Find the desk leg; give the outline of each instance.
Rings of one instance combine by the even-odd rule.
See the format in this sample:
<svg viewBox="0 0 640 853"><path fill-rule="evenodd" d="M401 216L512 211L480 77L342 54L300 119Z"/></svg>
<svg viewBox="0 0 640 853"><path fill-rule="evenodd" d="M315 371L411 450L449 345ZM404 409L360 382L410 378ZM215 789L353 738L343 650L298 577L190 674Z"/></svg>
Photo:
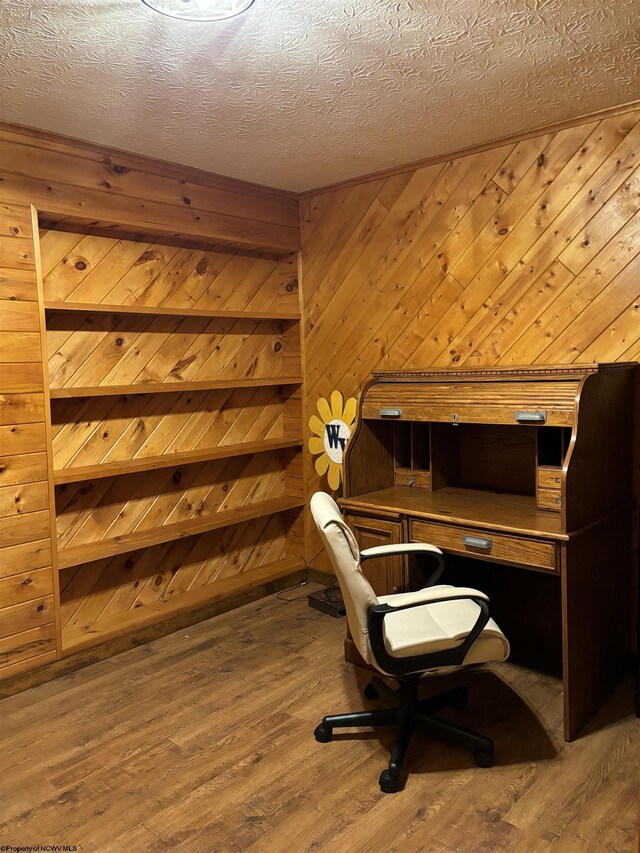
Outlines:
<svg viewBox="0 0 640 853"><path fill-rule="evenodd" d="M630 618L631 514L626 511L577 535L562 547L562 585L564 724L565 740L571 741L621 678L629 662L630 640Z"/></svg>

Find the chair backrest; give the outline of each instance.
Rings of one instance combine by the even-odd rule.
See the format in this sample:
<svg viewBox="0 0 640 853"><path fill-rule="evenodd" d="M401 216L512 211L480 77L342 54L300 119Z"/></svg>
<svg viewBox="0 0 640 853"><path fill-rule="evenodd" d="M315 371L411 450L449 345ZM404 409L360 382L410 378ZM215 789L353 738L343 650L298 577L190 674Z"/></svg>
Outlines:
<svg viewBox="0 0 640 853"><path fill-rule="evenodd" d="M323 492L316 492L311 499L310 506L314 520L334 567L346 607L348 622L354 642L364 660L369 664L373 659L368 637L367 610L369 606L377 604L378 600L372 588L361 571L360 551L353 533L343 520L338 506L331 496Z"/></svg>

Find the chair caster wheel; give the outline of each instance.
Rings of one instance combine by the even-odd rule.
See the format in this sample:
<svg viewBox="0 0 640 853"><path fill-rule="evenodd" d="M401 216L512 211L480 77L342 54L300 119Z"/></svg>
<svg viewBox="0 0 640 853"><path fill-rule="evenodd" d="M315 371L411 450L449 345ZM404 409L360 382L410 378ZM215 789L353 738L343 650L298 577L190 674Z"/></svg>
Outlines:
<svg viewBox="0 0 640 853"><path fill-rule="evenodd" d="M480 748L476 748L473 752L474 761L478 767L492 767L494 763L494 752L493 748L488 749Z"/></svg>
<svg viewBox="0 0 640 853"><path fill-rule="evenodd" d="M326 727L321 723L316 728L314 731L314 736L316 740L321 743L329 743L332 739L332 730Z"/></svg>
<svg viewBox="0 0 640 853"><path fill-rule="evenodd" d="M379 697L379 693L375 686L371 683L368 683L365 687L363 692L366 699L371 700L377 700Z"/></svg>
<svg viewBox="0 0 640 853"><path fill-rule="evenodd" d="M464 687L456 689L455 695L452 701L451 707L457 710L464 710L468 703L468 690Z"/></svg>
<svg viewBox="0 0 640 853"><path fill-rule="evenodd" d="M380 788L383 793L396 793L399 789L399 779L397 776L393 776L388 770L385 770L380 774L379 781Z"/></svg>

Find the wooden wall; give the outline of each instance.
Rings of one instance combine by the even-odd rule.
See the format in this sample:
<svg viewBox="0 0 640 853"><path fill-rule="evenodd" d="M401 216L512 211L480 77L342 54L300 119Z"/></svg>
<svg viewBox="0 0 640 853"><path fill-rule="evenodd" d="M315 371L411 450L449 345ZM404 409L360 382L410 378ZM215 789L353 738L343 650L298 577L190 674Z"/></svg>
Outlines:
<svg viewBox="0 0 640 853"><path fill-rule="evenodd" d="M344 185L306 197L301 202L301 260L306 359L307 423L319 399L338 389L347 397L355 395L374 368L538 364L586 361L640 360L640 109L634 109L436 163ZM314 567L329 568L311 525L306 558ZM307 464L308 494L328 484Z"/></svg>
<svg viewBox="0 0 640 853"><path fill-rule="evenodd" d="M1 589L0 606L36 620L18 623L29 649L17 651L0 636L0 665L24 667L24 657L55 655L50 593L51 478L43 466L46 445L40 331L44 315L38 315L30 204L39 209L46 226L41 243L50 299L128 304L142 298L157 306L153 290L128 290L128 276L141 273L146 288L158 279L164 294L179 287L191 305L259 308L262 283L277 277L282 311L293 311L299 297L290 257L300 246L307 423L319 397L329 398L334 388L354 396L374 368L564 362L580 360L640 360L640 110L628 110L457 157L346 184L302 198L298 233L298 200L291 194L0 124L0 191L2 195L0 249L0 428L3 432L0 503L9 537L0 551L0 580L27 571L46 571L16 591L13 581ZM52 316L51 355L55 385L76 384L83 371L83 330ZM70 457L62 412L78 401L54 401L52 430L57 465L91 464L93 448ZM162 382L175 376L160 352L136 373L134 356L122 353L113 362L110 375L146 376L155 371ZM68 569L63 592L64 621L79 634L84 623L67 603L83 596L74 569ZM110 341L140 332L129 319L106 317L100 334ZM128 437L137 412L105 412L102 417ZM209 370L193 349L193 336L183 348L185 375ZM306 539L306 560L319 568L329 568L313 532ZM274 368L288 375L300 352L269 353ZM316 476L308 452L305 456L305 480L309 490L328 486ZM226 568L218 559L194 572L203 580ZM81 581L106 596L91 571ZM292 435L293 425L285 408L283 434ZM241 290L250 285L257 300L251 306ZM121 558L108 571L133 571ZM108 608L130 606L125 597L106 604ZM123 445L117 441L107 453L114 461ZM212 405L233 408L235 401L219 398ZM66 359L73 341L72 375ZM86 532L78 517L70 529ZM265 326L264 342L277 339ZM185 337L168 329L176 344ZM288 256L286 271L276 260ZM246 358L261 357L248 348Z"/></svg>
<svg viewBox="0 0 640 853"><path fill-rule="evenodd" d="M274 317L292 304L286 288L297 276L295 256L271 259L50 230L41 232L40 243L45 305L61 306L47 310L48 375L51 392L75 393L78 387L132 386L228 380L232 388L121 396L53 398L51 404L53 466L56 485L57 543L62 565L75 548L196 520L205 522L215 514L285 497L288 483L284 473L293 458L287 442L283 401L291 392L277 385L290 361L300 373L298 324ZM283 512L231 527L223 532L185 538L63 569L60 574L62 649L67 650L116 634L185 598L206 600L212 585L284 560L293 519ZM141 466L126 476L103 476L113 462L128 468L133 460ZM173 454L199 454L205 457L197 464L167 463ZM237 388L232 383L254 377L273 379L273 384ZM150 314L120 314L117 306L149 309ZM207 311L238 312L232 319L198 315ZM209 459L206 452L230 449L235 455ZM68 304L91 306L88 310L64 311ZM159 314L185 308L188 314ZM262 451L241 455L246 447ZM95 313L96 306L105 306L105 313Z"/></svg>
<svg viewBox="0 0 640 853"><path fill-rule="evenodd" d="M51 522L43 366L40 341L41 314L38 303L31 212L28 206L15 206L2 203L0 207L1 230L0 239L0 677L12 675L30 667L48 662L56 657L54 574L52 568Z"/></svg>
<svg viewBox="0 0 640 853"><path fill-rule="evenodd" d="M278 380L302 374L296 251L299 245L298 203L294 195L0 123L0 680L165 616L267 582L303 565L301 419L301 380L283 384ZM101 396L103 386L126 388L150 382L163 392ZM246 512L246 520L210 529L228 511ZM114 543L113 556L91 559L90 551L108 541ZM130 534L140 550L122 550ZM175 382L185 385L182 393L164 391ZM165 462L170 453L181 455L171 467ZM208 532L193 535L200 522Z"/></svg>
<svg viewBox="0 0 640 853"><path fill-rule="evenodd" d="M113 150L0 122L0 195L4 203L34 204L40 213L69 227L91 224L95 229L109 232L155 234L196 241L213 242L233 248L269 250L279 253L296 251L299 247L298 204L293 194L219 176L202 171Z"/></svg>

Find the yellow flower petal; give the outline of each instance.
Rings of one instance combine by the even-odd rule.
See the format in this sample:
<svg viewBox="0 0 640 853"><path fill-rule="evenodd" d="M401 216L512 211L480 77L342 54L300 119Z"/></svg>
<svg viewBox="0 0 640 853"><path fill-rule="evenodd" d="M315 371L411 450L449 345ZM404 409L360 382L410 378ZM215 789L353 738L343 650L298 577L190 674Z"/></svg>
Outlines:
<svg viewBox="0 0 640 853"><path fill-rule="evenodd" d="M328 473L327 477L329 485L332 490L336 490L339 488L341 480L341 466L337 464L330 460Z"/></svg>
<svg viewBox="0 0 640 853"><path fill-rule="evenodd" d="M357 411L357 401L355 397L351 397L346 400L343 412L343 419L346 425L350 427L355 420Z"/></svg>
<svg viewBox="0 0 640 853"><path fill-rule="evenodd" d="M342 419L343 417L344 398L341 392L337 390L334 390L331 395L331 403L332 419Z"/></svg>
<svg viewBox="0 0 640 853"><path fill-rule="evenodd" d="M333 415L332 417L331 409L328 402L324 397L320 397L317 402L317 408L321 418L325 424L331 422Z"/></svg>
<svg viewBox="0 0 640 853"><path fill-rule="evenodd" d="M324 454L316 458L315 463L315 469L319 476L323 476L328 470L330 463L330 459Z"/></svg>
<svg viewBox="0 0 640 853"><path fill-rule="evenodd" d="M309 422L309 426L310 430L318 436L323 437L325 430L325 426L323 422L315 414L310 417Z"/></svg>
<svg viewBox="0 0 640 853"><path fill-rule="evenodd" d="M312 455L319 455L325 451L324 442L322 438L316 436L312 436L308 442L308 447Z"/></svg>

